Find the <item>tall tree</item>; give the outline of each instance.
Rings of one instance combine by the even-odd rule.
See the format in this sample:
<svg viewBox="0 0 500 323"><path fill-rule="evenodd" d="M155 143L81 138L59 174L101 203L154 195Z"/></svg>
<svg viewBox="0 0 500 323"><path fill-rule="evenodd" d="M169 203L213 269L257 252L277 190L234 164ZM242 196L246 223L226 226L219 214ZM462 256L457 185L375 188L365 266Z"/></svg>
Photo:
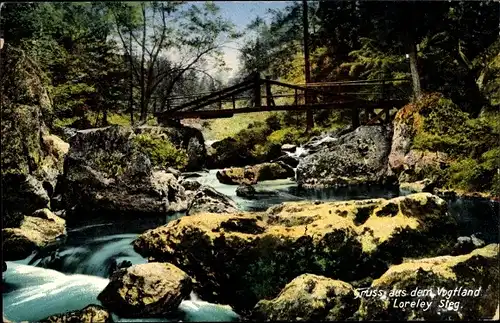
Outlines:
<svg viewBox="0 0 500 323"><path fill-rule="evenodd" d="M180 2L143 2L139 4L140 19L132 20L127 9L131 4L114 3L109 6L115 18L116 29L124 50L128 56L140 57L131 61L136 85L140 90L140 121L144 122L153 105L159 104L160 109L166 109L170 97L173 93L177 84L186 72L192 70L204 70L204 66L212 59L216 59L222 55L222 47L229 40L236 38L237 34L233 32L233 25L220 17L218 7L208 2L203 5L196 4L190 5ZM126 42L125 31L131 37L132 41ZM165 59L170 62L165 65ZM133 55L133 51L139 54Z"/></svg>

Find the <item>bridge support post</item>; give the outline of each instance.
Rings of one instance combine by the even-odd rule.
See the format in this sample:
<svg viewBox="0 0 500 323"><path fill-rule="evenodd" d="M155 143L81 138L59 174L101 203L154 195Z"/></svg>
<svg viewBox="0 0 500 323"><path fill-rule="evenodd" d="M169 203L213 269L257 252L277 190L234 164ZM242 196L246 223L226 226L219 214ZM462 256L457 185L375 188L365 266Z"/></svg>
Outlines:
<svg viewBox="0 0 500 323"><path fill-rule="evenodd" d="M352 110L352 125L353 129L355 129L359 127L360 125L359 115L359 111L357 107L354 107Z"/></svg>
<svg viewBox="0 0 500 323"><path fill-rule="evenodd" d="M271 84L268 81L270 80L270 76L267 76L265 77L266 81L265 85L266 89L266 103L267 107L270 107L272 104Z"/></svg>
<svg viewBox="0 0 500 323"><path fill-rule="evenodd" d="M261 88L260 73L256 72L255 71L254 78L254 106L257 107L261 107Z"/></svg>

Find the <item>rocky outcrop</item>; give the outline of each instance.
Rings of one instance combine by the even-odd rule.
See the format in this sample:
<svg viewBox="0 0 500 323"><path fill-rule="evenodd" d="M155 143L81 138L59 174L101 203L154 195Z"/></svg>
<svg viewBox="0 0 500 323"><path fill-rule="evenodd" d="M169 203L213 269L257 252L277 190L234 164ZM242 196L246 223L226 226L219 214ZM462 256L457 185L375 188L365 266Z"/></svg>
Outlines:
<svg viewBox="0 0 500 323"><path fill-rule="evenodd" d="M63 242L66 234L65 225L65 221L55 215L47 209L35 211L31 216L25 216L23 220L18 228L5 228L2 230L3 240L3 254L5 260L19 260L28 257L33 251L43 249L55 247Z"/></svg>
<svg viewBox="0 0 500 323"><path fill-rule="evenodd" d="M58 137L48 133L37 107L21 106L15 108L12 112L17 118L10 123L6 121L1 124L11 124L12 127L2 128L2 174L1 179L4 190L2 194L4 225L13 226L19 225L20 214L29 214L39 208L49 207L50 198L54 192L59 177L62 173L64 157L68 150L69 145Z"/></svg>
<svg viewBox="0 0 500 323"><path fill-rule="evenodd" d="M70 150L66 157L64 179L60 189L66 209L78 212L117 214L132 214L136 216L143 214L155 215L186 210L187 204L184 187L179 184L175 175L164 171L154 171L149 158L134 148L133 141L135 134L131 128L111 127L79 131L72 139Z"/></svg>
<svg viewBox="0 0 500 323"><path fill-rule="evenodd" d="M55 135L49 133L52 113L52 103L42 80L41 71L27 57L21 50L10 47L3 51L2 70L4 77L2 84L0 101L2 106L1 139L1 163L2 182L6 176L18 175L19 183L13 183L13 176L5 180L10 183L2 187L7 188L12 185L17 186L24 182L26 176L31 176L47 189L49 198L56 185L58 175L62 173L63 160L68 148L67 144ZM2 216L25 212L23 203L14 204L8 203L3 206ZM17 190L3 191L2 199L18 199L17 195L10 197L10 194L18 195Z"/></svg>
<svg viewBox="0 0 500 323"><path fill-rule="evenodd" d="M412 149L404 156L402 170L399 174L399 181L404 182L419 181L425 179L426 176L431 176L435 170L444 169L449 162L448 155L445 153L439 152L419 151L421 150ZM435 181L435 177L428 180Z"/></svg>
<svg viewBox="0 0 500 323"><path fill-rule="evenodd" d="M195 193L190 197L188 206L187 215L191 215L199 213L233 213L238 211L238 208L236 204L232 199L225 195L217 191L211 187L203 185L199 187Z"/></svg>
<svg viewBox="0 0 500 323"><path fill-rule="evenodd" d="M19 174L7 174L2 177L2 186L3 190L2 194L3 218L3 223L4 227L18 227L21 223L25 214L30 214L39 209L46 208L50 206L50 199L41 182L31 175Z"/></svg>
<svg viewBox="0 0 500 323"><path fill-rule="evenodd" d="M427 193L421 193L387 200L381 199L341 202L330 202L319 204L304 202L291 202L273 207L263 213L200 214L175 220L164 226L145 232L133 243L136 251L154 261L171 262L196 279L195 291L206 301L232 305L235 310L243 313L253 307L259 300L274 297L291 280L304 273L312 273L349 282L359 280L369 276L376 277L384 272L390 264L401 262L404 257L447 254L457 239L455 219L447 213L447 206L444 200Z"/></svg>
<svg viewBox="0 0 500 323"><path fill-rule="evenodd" d="M459 255L466 254L471 252L475 249L485 246L485 242L477 237L475 234L474 234L469 237L465 236L459 237L457 238L457 242L454 246L451 252L451 255Z"/></svg>
<svg viewBox="0 0 500 323"><path fill-rule="evenodd" d="M188 297L192 289L192 282L190 277L184 272L178 268L168 263L149 263L134 266L115 272L110 279L110 283L106 287L98 296L103 305L119 315L125 317L156 317L164 315L177 309L182 300Z"/></svg>
<svg viewBox="0 0 500 323"><path fill-rule="evenodd" d="M236 195L240 197L249 198L255 198L256 193L257 193L254 187L250 185L240 185L236 190Z"/></svg>
<svg viewBox="0 0 500 323"><path fill-rule="evenodd" d="M111 323L113 322L111 314L107 310L102 307L98 305L89 305L83 309L75 311L71 311L66 313L54 315L41 320L38 322L45 323L79 323L83 322L104 323Z"/></svg>
<svg viewBox="0 0 500 323"><path fill-rule="evenodd" d="M276 159L271 161L271 163L281 162L293 168L297 167L299 163L299 159L290 155L286 154Z"/></svg>
<svg viewBox="0 0 500 323"><path fill-rule="evenodd" d="M282 155L281 146L277 144L271 146L265 156L257 156L245 144L240 142L233 138L229 137L213 143L207 152L207 167L211 169L218 169L232 167L242 167L275 159Z"/></svg>
<svg viewBox="0 0 500 323"><path fill-rule="evenodd" d="M263 163L252 166L248 166L244 168L232 168L220 170L216 174L217 178L221 183L231 185L239 185L244 184L251 185L265 180L285 179L296 176L293 168L282 162L277 162L275 163Z"/></svg>
<svg viewBox="0 0 500 323"><path fill-rule="evenodd" d="M297 181L300 185L307 186L330 186L354 184L375 183L384 182L387 178L387 160L390 150L392 134L392 129L382 126L363 126L358 128L354 131L343 135L329 144L323 144L319 150L307 156L301 160L297 168Z"/></svg>
<svg viewBox="0 0 500 323"><path fill-rule="evenodd" d="M248 199L257 199L267 197L275 196L279 195L279 193L275 191L266 190L260 189L256 190L253 186L249 185L240 185L236 190L236 195L243 198Z"/></svg>
<svg viewBox="0 0 500 323"><path fill-rule="evenodd" d="M183 180L179 183L188 191L197 191L202 185L202 184L195 180Z"/></svg>
<svg viewBox="0 0 500 323"><path fill-rule="evenodd" d="M391 173L399 177L399 182L412 182L419 181L434 175L436 170L444 169L449 162L447 154L438 151L432 152L424 150L420 150L414 145L414 141L417 134L422 132L425 127L429 123L426 118L433 111L440 109L458 109L455 107L440 103L443 96L435 93L423 96L419 101L408 104L398 111L395 117L393 124L394 131L390 153L388 159L388 163ZM444 124L451 121L445 120L440 121ZM432 181L436 178L430 178Z"/></svg>
<svg viewBox="0 0 500 323"><path fill-rule="evenodd" d="M412 260L393 266L379 278L372 283L371 288L379 290L389 290L397 289L407 291L408 296L383 298L375 297L366 297L362 299L360 308L354 317L359 320L449 320L454 321L458 320L471 321L493 318L498 305L499 286L498 264L499 258L499 244L492 244L483 248L475 250L469 254L458 256L446 256ZM431 305L424 304L426 309L407 306L403 308L396 304L407 301L416 304L418 300L429 303ZM412 296L411 291L416 289L429 291L427 295ZM444 289L448 291L449 295L437 294ZM469 296L463 296L463 292Z"/></svg>
<svg viewBox="0 0 500 323"><path fill-rule="evenodd" d="M271 300L263 300L259 301L253 311L253 318L259 321L344 321L352 316L359 306L360 299L356 297L357 293L350 284L321 276L310 274L305 274L296 278L286 285L277 297Z"/></svg>
<svg viewBox="0 0 500 323"><path fill-rule="evenodd" d="M409 182L401 182L399 186L400 190L405 191L411 193L428 192L432 192L434 188L434 183L429 179L423 179L423 180L415 182L407 183Z"/></svg>

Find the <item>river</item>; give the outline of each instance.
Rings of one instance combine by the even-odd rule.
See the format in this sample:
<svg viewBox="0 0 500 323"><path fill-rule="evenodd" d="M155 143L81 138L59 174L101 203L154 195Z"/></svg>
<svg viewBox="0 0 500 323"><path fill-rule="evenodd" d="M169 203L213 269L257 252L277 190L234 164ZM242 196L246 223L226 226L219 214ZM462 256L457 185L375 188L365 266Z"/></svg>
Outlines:
<svg viewBox="0 0 500 323"><path fill-rule="evenodd" d="M184 214L175 214L161 218L151 218L110 220L105 218L67 222L67 241L54 253L34 254L23 260L7 263L8 269L4 272L3 301L4 316L13 321L36 321L51 315L80 309L90 304L100 304L96 296L107 286L110 267L113 261L120 262L126 260L135 265L148 262L133 250L131 243L140 234L146 230L157 227L179 217ZM203 184L211 186L220 192L233 198L242 210L257 211L266 209L270 206L286 201L311 200L321 200L325 201L376 198L391 198L405 193L396 188L391 188L376 186L333 189L299 189L294 181L288 180L265 181L257 184L255 188L279 192L279 194L260 198L256 200L245 200L235 195L236 186L220 184L215 177L216 170L212 170L208 173L199 173L202 177L192 178ZM450 213L456 217L460 224L460 236L480 232L487 243L499 242L499 203L481 200L469 200L458 199L448 201ZM148 319L147 322L184 321L238 321L238 315L232 311L230 307L205 302L192 293L189 300L183 301L174 317L153 319ZM115 322L145 322L144 318L134 319L125 319L113 315Z"/></svg>

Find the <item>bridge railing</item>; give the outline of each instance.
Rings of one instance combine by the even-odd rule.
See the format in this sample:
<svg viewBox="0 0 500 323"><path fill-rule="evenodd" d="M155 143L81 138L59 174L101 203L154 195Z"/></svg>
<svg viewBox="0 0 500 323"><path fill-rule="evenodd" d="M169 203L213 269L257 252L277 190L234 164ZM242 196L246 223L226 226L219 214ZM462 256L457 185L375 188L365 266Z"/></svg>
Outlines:
<svg viewBox="0 0 500 323"><path fill-rule="evenodd" d="M261 79L259 74L255 74L243 82L221 90L210 92L203 92L187 96L173 96L167 99L167 110L159 113L163 115L183 112L203 110L243 109L239 107L240 103L246 104L248 108L253 107L270 107L278 105L295 106L306 106L306 95L308 99L308 105L318 105L338 102L361 101L375 101L406 100L410 98L412 92L410 80L405 78L395 79L348 81L336 82L320 82L304 84L290 84L272 80L268 77Z"/></svg>

